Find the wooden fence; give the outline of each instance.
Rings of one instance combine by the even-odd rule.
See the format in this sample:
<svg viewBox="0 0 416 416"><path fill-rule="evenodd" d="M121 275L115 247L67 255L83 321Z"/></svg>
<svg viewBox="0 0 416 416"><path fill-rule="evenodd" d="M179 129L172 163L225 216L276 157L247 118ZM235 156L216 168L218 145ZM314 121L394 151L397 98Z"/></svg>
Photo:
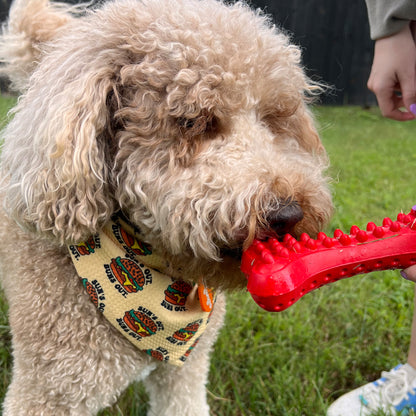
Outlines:
<svg viewBox="0 0 416 416"><path fill-rule="evenodd" d="M310 76L326 83L333 87L332 92L322 97L322 103L327 104L355 104L365 106L375 104L375 98L366 88L367 79L370 71L373 51L373 43L370 39L366 8L364 0L249 0L254 7L259 7L272 15L277 25L290 32L293 36L293 41L303 48L303 60ZM0 19L5 20L11 0L0 0ZM65 0L74 3L78 0Z"/></svg>

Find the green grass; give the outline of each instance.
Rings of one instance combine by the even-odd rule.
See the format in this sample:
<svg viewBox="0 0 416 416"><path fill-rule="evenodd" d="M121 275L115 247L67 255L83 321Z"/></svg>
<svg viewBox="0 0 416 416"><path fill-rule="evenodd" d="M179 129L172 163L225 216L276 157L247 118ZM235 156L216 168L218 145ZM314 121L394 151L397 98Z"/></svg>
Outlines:
<svg viewBox="0 0 416 416"><path fill-rule="evenodd" d="M346 391L379 377L380 372L406 360L413 305L413 284L400 278L398 272L381 272L344 280L310 293L286 311L275 314L265 312L258 307L247 293L239 293L229 296L226 324L222 331L213 354L208 390L208 396L213 415L220 416L323 416L329 404ZM381 223L383 216L393 216L401 210L406 211L415 203L416 176L414 172L416 162L415 123L400 123L383 119L375 109L368 110L352 107L318 107L315 112L321 127L321 134L331 160L330 174L334 178L332 186L336 211L328 231L332 232L336 228L347 230L353 223L363 227L369 220ZM126 415L144 415L146 410L146 397L142 385L132 385L113 408L102 412L101 416ZM0 302L0 402L9 379L10 357L10 344L4 303Z"/></svg>

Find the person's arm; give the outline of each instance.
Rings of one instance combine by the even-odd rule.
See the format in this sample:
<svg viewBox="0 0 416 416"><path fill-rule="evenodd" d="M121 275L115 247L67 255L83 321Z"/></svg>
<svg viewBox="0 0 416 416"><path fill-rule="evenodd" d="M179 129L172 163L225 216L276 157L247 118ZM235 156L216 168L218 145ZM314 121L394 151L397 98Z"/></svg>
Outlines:
<svg viewBox="0 0 416 416"><path fill-rule="evenodd" d="M373 63L368 83L368 88L375 93L382 114L386 117L401 121L412 120L416 118L416 47L411 28L411 22L407 21L400 31L394 34L376 40L375 46ZM409 111L401 111L404 106ZM416 4L416 0L412 1Z"/></svg>

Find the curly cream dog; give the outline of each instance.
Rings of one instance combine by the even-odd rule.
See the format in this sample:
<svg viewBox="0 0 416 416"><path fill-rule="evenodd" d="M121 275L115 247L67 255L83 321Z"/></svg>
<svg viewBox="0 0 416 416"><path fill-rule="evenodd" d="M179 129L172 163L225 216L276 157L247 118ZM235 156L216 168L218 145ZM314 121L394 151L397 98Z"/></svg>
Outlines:
<svg viewBox="0 0 416 416"><path fill-rule="evenodd" d="M307 105L318 88L306 78L301 65L299 49L264 16L241 3L229 5L213 0L114 0L94 9L67 6L42 0L17 0L11 10L8 26L4 28L0 48L6 72L22 95L3 134L0 239L1 282L8 300L14 355L13 375L3 406L5 416L30 415L91 415L112 404L131 381L145 379L150 399L150 415L209 415L205 391L210 352L223 321L224 306L223 290L243 288L246 280L239 270L239 252L254 239L283 234L317 233L328 220L332 209L325 170L328 162ZM79 244L102 230L115 213L121 211L128 222L139 229L143 239L164 261L163 273L175 279L202 284L216 289L217 299L206 330L182 367L159 361L137 348L107 321L91 301L71 260L67 245Z"/></svg>

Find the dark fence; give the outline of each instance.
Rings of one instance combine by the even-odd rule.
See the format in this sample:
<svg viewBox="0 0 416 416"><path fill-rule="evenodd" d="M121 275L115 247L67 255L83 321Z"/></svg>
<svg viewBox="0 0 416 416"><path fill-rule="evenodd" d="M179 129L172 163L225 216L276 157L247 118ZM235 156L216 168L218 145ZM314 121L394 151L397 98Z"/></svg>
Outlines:
<svg viewBox="0 0 416 416"><path fill-rule="evenodd" d="M334 87L333 93L324 97L322 102L330 104L356 104L366 106L376 102L373 94L367 90L366 84L370 72L373 53L374 42L370 40L367 12L364 0L253 0L252 4L273 15L275 22L293 35L293 41L302 47L304 64L312 78L317 78Z"/></svg>
<svg viewBox="0 0 416 416"><path fill-rule="evenodd" d="M275 23L292 34L293 41L303 48L303 61L308 73L312 78L320 80L333 87L332 92L322 97L322 103L327 104L353 104L367 106L375 103L375 97L365 88L371 66L373 50L373 43L370 39L366 8L364 0L251 0L253 7L259 7L274 16ZM0 20L5 20L11 0L0 0ZM78 0L65 0L74 4Z"/></svg>

